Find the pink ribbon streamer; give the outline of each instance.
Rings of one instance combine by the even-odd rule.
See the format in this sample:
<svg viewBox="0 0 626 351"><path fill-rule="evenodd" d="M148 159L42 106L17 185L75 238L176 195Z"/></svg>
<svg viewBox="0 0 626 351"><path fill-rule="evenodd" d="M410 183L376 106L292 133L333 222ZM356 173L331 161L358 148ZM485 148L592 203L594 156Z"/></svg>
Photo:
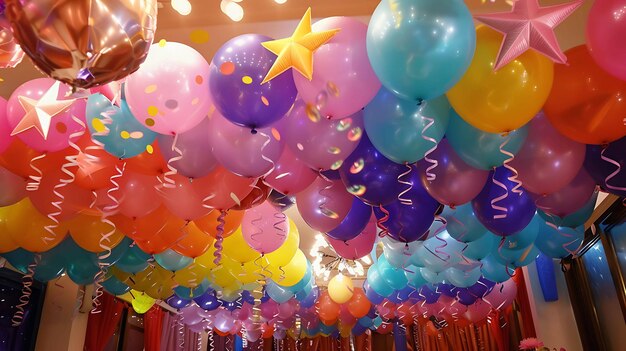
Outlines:
<svg viewBox="0 0 626 351"><path fill-rule="evenodd" d="M22 278L22 294L19 299L19 304L15 305L16 311L13 316L11 321L13 327L17 327L21 325L23 321L25 313L26 313L25 308L29 303L32 292L32 285L34 281L35 270L39 263L41 259L41 255L39 253L35 253L33 262L29 264L27 268L27 272Z"/></svg>
<svg viewBox="0 0 626 351"><path fill-rule="evenodd" d="M492 177L492 182L506 191L504 194L495 198L491 200L491 205L493 210L503 212L502 214L496 214L492 217L495 219L503 219L507 218L508 208L497 205L497 203L507 198L509 194L509 192L505 184L499 181L495 177L495 170Z"/></svg>
<svg viewBox="0 0 626 351"><path fill-rule="evenodd" d="M325 176L321 170L318 173L319 177L325 181L327 185L323 188L318 191L318 195L322 198L322 201L318 207L321 213L330 218L334 218L337 214L326 206L330 197L327 196L323 193L327 193L330 188L331 190L333 183L329 178Z"/></svg>
<svg viewBox="0 0 626 351"><path fill-rule="evenodd" d="M26 188L27 191L38 191L43 175L42 171L34 164L38 161L43 159L48 155L45 153L31 159L29 164L30 168L36 173L29 175L30 181L27 183Z"/></svg>
<svg viewBox="0 0 626 351"><path fill-rule="evenodd" d="M511 141L510 137L507 133L505 141L501 144L499 150L503 154L509 157L503 162L503 166L510 171L513 175L507 178L510 181L516 184L511 191L516 194L521 195L523 194L522 183L518 178L519 174L517 170L510 164L515 158L514 154L503 148Z"/></svg>
<svg viewBox="0 0 626 351"><path fill-rule="evenodd" d="M616 186L610 184L609 181L619 174L621 171L621 164L618 162L605 155L606 148L603 148L601 152L601 159L617 167L617 169L612 173L608 176L607 176L605 180L605 184L607 188L616 191L626 191L626 187L622 187Z"/></svg>
<svg viewBox="0 0 626 351"><path fill-rule="evenodd" d="M167 161L167 165L168 171L163 174L163 179L158 178L164 188L172 189L176 187L175 181L171 178L178 174L178 170L173 164L179 161L183 158L183 154L181 149L177 147L178 138L179 134L175 134L174 139L172 143L171 150L177 154L172 157Z"/></svg>
<svg viewBox="0 0 626 351"><path fill-rule="evenodd" d="M439 162L436 160L428 157L436 150L438 145L437 140L433 138L426 135L426 131L433 126L435 122L434 118L429 117L422 114L425 108L427 103L424 101L422 101L420 107L419 112L422 118L428 122L422 130L421 135L423 139L435 145L424 154L424 158L430 165L426 170L426 178L428 181L432 181L436 180L436 174L432 172L438 166Z"/></svg>
<svg viewBox="0 0 626 351"><path fill-rule="evenodd" d="M412 173L413 169L408 163L405 163L405 167L408 169L404 173L400 174L397 178L398 183L407 186L404 190L400 192L397 198L400 203L404 205L411 206L413 205L413 201L409 198L403 197L412 190L413 186L411 182L404 180Z"/></svg>
<svg viewBox="0 0 626 351"><path fill-rule="evenodd" d="M504 237L502 237L498 247L498 254L503 258L502 254L501 253L502 249L503 249L506 238ZM512 274L510 271L508 261L507 263L504 268L505 268L505 271L510 278L514 277L515 273L514 269Z"/></svg>
<svg viewBox="0 0 626 351"><path fill-rule="evenodd" d="M218 224L216 228L216 238L214 246L215 248L214 255L214 259L213 263L217 266L220 265L222 258L223 243L224 237L225 217L227 213L225 210L221 210L219 215L217 219Z"/></svg>
<svg viewBox="0 0 626 351"><path fill-rule="evenodd" d="M383 212L384 216L381 218L377 220L376 224L378 229L380 229L379 237L383 238L389 235L389 230L385 224L389 219L390 218L389 213L389 211L385 209L381 204L378 209L382 212Z"/></svg>

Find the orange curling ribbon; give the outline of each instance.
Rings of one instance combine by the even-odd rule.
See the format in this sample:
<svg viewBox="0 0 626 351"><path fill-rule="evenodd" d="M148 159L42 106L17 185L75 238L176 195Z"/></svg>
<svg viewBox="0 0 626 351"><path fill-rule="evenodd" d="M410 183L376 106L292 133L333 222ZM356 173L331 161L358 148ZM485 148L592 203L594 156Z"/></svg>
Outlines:
<svg viewBox="0 0 626 351"><path fill-rule="evenodd" d="M493 210L499 211L504 213L494 215L493 218L496 219L503 219L507 218L508 209L504 207L497 205L497 203L507 198L509 194L509 192L505 184L499 181L495 177L495 170L492 177L492 182L503 189L506 192L502 195L495 198L491 200L491 205Z"/></svg>
<svg viewBox="0 0 626 351"><path fill-rule="evenodd" d="M13 327L17 327L21 325L24 319L25 313L26 313L25 308L29 303L32 292L32 286L34 279L35 270L41 259L41 255L38 253L34 255L34 261L28 265L27 272L22 278L22 294L19 299L19 304L15 305L16 311L12 318L11 322Z"/></svg>
<svg viewBox="0 0 626 351"><path fill-rule="evenodd" d="M413 185L411 182L404 180L412 173L413 169L408 163L405 163L405 167L408 169L404 173L400 174L397 178L398 183L406 186L404 190L400 192L397 198L399 202L404 205L411 206L413 205L413 201L409 198L403 197L412 190Z"/></svg>
<svg viewBox="0 0 626 351"><path fill-rule="evenodd" d="M163 187L172 189L176 187L175 181L171 178L179 173L178 172L177 168L173 166L174 163L179 161L183 158L183 154L181 149L177 147L178 138L178 134L175 134L171 149L173 151L177 154L168 160L167 165L168 171L163 174L163 178L162 180L159 178Z"/></svg>
<svg viewBox="0 0 626 351"><path fill-rule="evenodd" d="M507 178L510 181L516 184L511 191L516 194L521 195L523 194L522 183L518 178L519 174L517 170L510 164L515 158L514 154L504 149L504 148L510 141L511 139L507 132L506 136L506 140L501 144L499 148L500 152L508 157L504 162L503 166L510 171L513 175Z"/></svg>

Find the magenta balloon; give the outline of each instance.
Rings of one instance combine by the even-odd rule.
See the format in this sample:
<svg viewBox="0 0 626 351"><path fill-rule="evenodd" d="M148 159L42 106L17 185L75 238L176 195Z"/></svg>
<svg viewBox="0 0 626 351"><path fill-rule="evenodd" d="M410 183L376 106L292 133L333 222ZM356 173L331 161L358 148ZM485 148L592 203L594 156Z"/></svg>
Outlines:
<svg viewBox="0 0 626 351"><path fill-rule="evenodd" d="M264 319L269 320L275 317L278 313L278 304L274 301L270 299L269 299L264 302L260 304L260 309L261 315Z"/></svg>
<svg viewBox="0 0 626 351"><path fill-rule="evenodd" d="M336 228L343 220L351 209L354 196L348 193L343 184L340 180L328 180L318 177L312 184L303 191L296 195L296 204L299 212L307 224L312 228L321 232L328 232Z"/></svg>
<svg viewBox="0 0 626 351"><path fill-rule="evenodd" d="M475 302L467 307L467 311L463 315L467 320L476 323L485 319L491 312L492 308L490 304L478 298Z"/></svg>
<svg viewBox="0 0 626 351"><path fill-rule="evenodd" d="M609 73L622 80L626 80L626 52L623 48L622 44L626 33L626 16L622 15L626 4L626 0L595 0L589 13L586 31L587 46L592 56L598 65Z"/></svg>
<svg viewBox="0 0 626 351"><path fill-rule="evenodd" d="M537 207L543 211L560 217L564 217L575 212L583 207L591 197L595 191L596 185L595 181L583 167L572 181L559 191L546 195L533 195Z"/></svg>
<svg viewBox="0 0 626 351"><path fill-rule="evenodd" d="M188 306L184 308L181 309L180 312L182 315L183 320L185 324L190 325L196 324L201 322L203 318L201 316L199 313L202 309L198 306L197 305L192 303Z"/></svg>
<svg viewBox="0 0 626 351"><path fill-rule="evenodd" d="M212 152L217 161L227 169L236 174L246 177L254 178L262 176L271 170L281 154L283 147L278 131L272 128L264 128L258 129L256 134L253 134L249 128L238 126L232 123L219 114L214 112L210 120L208 137Z"/></svg>
<svg viewBox="0 0 626 351"><path fill-rule="evenodd" d="M268 254L278 249L285 241L289 233L289 222L285 215L267 201L260 205L247 210L244 215L242 221L241 229L245 240L251 248L262 254Z"/></svg>
<svg viewBox="0 0 626 351"><path fill-rule="evenodd" d="M483 300L489 304L492 308L497 309L503 309L507 307L512 304L516 296L517 292L517 286L513 279L510 279L504 282L496 284L493 289L490 293L483 297Z"/></svg>
<svg viewBox="0 0 626 351"><path fill-rule="evenodd" d="M571 182L578 173L584 161L586 149L585 145L574 141L560 134L550 123L541 111L530 123L529 133L522 147L511 164L519 173L519 178L526 190L536 194L548 194L558 191Z"/></svg>
<svg viewBox="0 0 626 351"><path fill-rule="evenodd" d="M310 81L298 72L293 72L294 80L299 93L303 100L309 104L318 105L322 116L337 119L343 118L355 113L367 105L374 97L382 85L371 67L367 52L366 45L367 25L353 18L347 17L329 17L321 20L313 25L313 31L340 29L338 33L328 42L316 51L313 58L313 79Z"/></svg>
<svg viewBox="0 0 626 351"><path fill-rule="evenodd" d="M166 161L172 160L171 165L176 168L178 173L190 178L200 178L209 174L217 166L217 161L210 150L211 146L209 141L210 123L209 119L204 119L199 124L188 131L177 136L165 135L160 135L157 137L161 152Z"/></svg>
<svg viewBox="0 0 626 351"><path fill-rule="evenodd" d="M284 148L280 157L277 162L276 162L272 171L265 179L268 184L279 192L286 195L291 195L296 194L304 190L313 183L317 177L317 174L305 164L297 158L289 148Z"/></svg>
<svg viewBox="0 0 626 351"><path fill-rule="evenodd" d="M59 112L52 118L47 137L46 139L37 129L31 128L15 135L21 140L30 147L41 152L51 152L63 150L69 146L69 140L76 142L85 131L85 121L86 99L77 99L67 108ZM66 100L65 95L71 90L67 85L59 83L49 78L39 78L27 82L18 87L12 94L7 103L7 118L10 130L13 131L27 113L21 104L19 97L28 98L37 101L41 99L55 84L59 84L58 94L51 99ZM50 90L50 93L54 95L55 90ZM75 121L74 118L78 119L80 122Z"/></svg>
<svg viewBox="0 0 626 351"><path fill-rule="evenodd" d="M422 172L421 180L428 193L439 202L452 207L464 204L475 198L481 191L486 182L489 175L488 171L477 169L470 166L461 159L450 145L446 139L443 139L437 146L436 150L428 158L438 161L437 166L430 171L425 170L431 165L425 161L420 163L424 167L420 167ZM428 174L432 174L435 176L433 180L428 180Z"/></svg>
<svg viewBox="0 0 626 351"><path fill-rule="evenodd" d="M14 174L8 170L0 166L0 207L10 206L18 202L23 199L27 195L26 188L26 180L20 176Z"/></svg>
<svg viewBox="0 0 626 351"><path fill-rule="evenodd" d="M350 240L344 241L333 239L327 236L326 239L338 255L349 260L355 260L364 257L370 253L375 243L377 235L376 218L373 214L366 228L355 238Z"/></svg>
<svg viewBox="0 0 626 351"><path fill-rule="evenodd" d="M361 111L341 120L330 120L318 115L302 101L298 100L289 114L279 122L278 127L287 146L293 151L297 158L301 160L314 170L338 169L346 158L355 150L358 145L364 130L363 116Z"/></svg>
<svg viewBox="0 0 626 351"><path fill-rule="evenodd" d="M4 152L8 147L12 141L11 133L11 129L8 122L7 117L7 102L4 98L0 97L0 154Z"/></svg>

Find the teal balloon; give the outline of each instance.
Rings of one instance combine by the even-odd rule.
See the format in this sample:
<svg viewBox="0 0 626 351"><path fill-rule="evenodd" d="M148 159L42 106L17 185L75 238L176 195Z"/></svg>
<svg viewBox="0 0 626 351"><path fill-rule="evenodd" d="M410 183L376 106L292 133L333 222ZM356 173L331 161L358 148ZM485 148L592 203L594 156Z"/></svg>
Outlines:
<svg viewBox="0 0 626 351"><path fill-rule="evenodd" d="M372 67L383 85L399 96L408 100L428 100L442 95L452 87L464 74L471 62L475 51L476 37L473 19L469 10L462 0L395 0L393 1L381 1L370 19L367 36L367 51Z"/></svg>
<svg viewBox="0 0 626 351"><path fill-rule="evenodd" d="M482 274L479 266L468 271L466 271L456 268L452 267L444 271L445 278L446 282L460 288L467 288L477 283Z"/></svg>
<svg viewBox="0 0 626 351"><path fill-rule="evenodd" d="M68 264L67 268L67 274L72 281L78 285L87 285L92 284L95 280L96 276L100 271L100 267L94 263L95 258L92 259L88 258L81 259L76 259L75 262Z"/></svg>
<svg viewBox="0 0 626 351"><path fill-rule="evenodd" d="M382 325L383 321L381 317L379 316L378 316L372 320L372 327L375 329Z"/></svg>
<svg viewBox="0 0 626 351"><path fill-rule="evenodd" d="M378 263L376 263L369 267L367 271L367 280L371 288L377 294L383 297L388 297L394 292L394 288L389 285L382 276L379 271L378 267Z"/></svg>
<svg viewBox="0 0 626 351"><path fill-rule="evenodd" d="M481 260L481 265L480 270L484 278L497 283L501 283L509 280L514 273L514 269L513 269L502 264L492 255L488 255L485 259Z"/></svg>
<svg viewBox="0 0 626 351"><path fill-rule="evenodd" d="M140 249L138 245L134 245L129 248L120 258L115 264L115 267L127 273L135 274L144 270L148 267L148 261L151 256Z"/></svg>
<svg viewBox="0 0 626 351"><path fill-rule="evenodd" d="M536 245L532 244L528 247L527 247L519 258L513 262L513 266L517 268L518 267L523 267L528 265L534 262L537 257L541 254L541 252L537 247Z"/></svg>
<svg viewBox="0 0 626 351"><path fill-rule="evenodd" d="M102 286L104 290L113 295L122 295L129 291L130 291L130 287L118 279L114 276L110 276L110 277L102 282Z"/></svg>
<svg viewBox="0 0 626 351"><path fill-rule="evenodd" d="M548 214L538 209L538 214L545 220L558 226L574 228L584 224L590 217L594 210L596 202L597 202L598 192L596 191L584 206L580 209L573 213L566 216L562 218L552 214Z"/></svg>
<svg viewBox="0 0 626 351"><path fill-rule="evenodd" d="M427 268L420 268L420 273L426 282L426 283L433 284L433 285L438 284L444 282L445 278L444 274L445 270L439 273L434 272Z"/></svg>
<svg viewBox="0 0 626 351"><path fill-rule="evenodd" d="M358 324L366 328L368 328L372 326L373 325L373 321L370 317L366 316L364 316L357 321Z"/></svg>
<svg viewBox="0 0 626 351"><path fill-rule="evenodd" d="M446 137L452 147L462 160L471 166L478 169L489 170L502 165L509 157L500 151L500 146L507 140L509 141L502 149L515 155L521 148L528 134L528 124L522 127L509 133L508 135L494 134L482 131L465 122L454 110L451 114L450 122L446 133Z"/></svg>
<svg viewBox="0 0 626 351"><path fill-rule="evenodd" d="M265 290L268 296L274 301L278 303L284 303L288 301L296 295L293 292L285 288L280 286L272 281L268 281L267 286L266 284Z"/></svg>
<svg viewBox="0 0 626 351"><path fill-rule="evenodd" d="M406 277L402 268L397 268L393 266L381 255L377 264L377 268L380 274L388 285L392 288L396 290L400 290L406 287L408 282Z"/></svg>
<svg viewBox="0 0 626 351"><path fill-rule="evenodd" d="M148 129L138 122L132 114L125 100L121 100L120 107L114 105L103 95L98 93L88 96L86 111L87 124L90 132L93 139L103 144L104 149L111 154L119 158L130 158L138 155L144 152L147 146L153 143L156 137L156 133Z"/></svg>
<svg viewBox="0 0 626 351"><path fill-rule="evenodd" d="M65 269L65 262L61 256L54 254L49 254L49 251L41 254L39 262L34 268L34 279L38 281L45 282L58 278L62 274ZM28 274L28 266L32 264L35 260L35 254L20 248L0 255L6 259L15 269L24 274Z"/></svg>
<svg viewBox="0 0 626 351"><path fill-rule="evenodd" d="M441 216L447 221L447 225L446 229L451 237L461 242L466 242L464 243L475 241L484 236L488 231L480 221L475 216L472 204L470 203L469 203L455 207L454 209L446 206Z"/></svg>
<svg viewBox="0 0 626 351"><path fill-rule="evenodd" d="M450 115L452 109L444 95L431 100L425 101L420 105L414 101L402 99L383 87L372 101L364 109L364 123L367 134L374 147L386 157L395 162L400 164L416 162L424 158L425 154L436 145L433 141L425 138L432 138L438 143L443 137L448 126Z"/></svg>
<svg viewBox="0 0 626 351"><path fill-rule="evenodd" d="M110 255L107 257L100 260L103 262L112 265L119 261L123 257L133 244L133 240L125 236L122 241L112 249ZM102 257L103 253L98 254L98 258Z"/></svg>
<svg viewBox="0 0 626 351"><path fill-rule="evenodd" d="M528 225L521 231L515 234L505 237L502 245L503 249L516 250L526 248L532 244L538 236L540 228L546 222L540 216L536 214Z"/></svg>
<svg viewBox="0 0 626 351"><path fill-rule="evenodd" d="M404 271L405 274L407 278L408 284L409 285L417 289L418 288L427 283L427 282L423 276L422 276L420 267L419 267L411 265L407 267L406 267Z"/></svg>
<svg viewBox="0 0 626 351"><path fill-rule="evenodd" d="M160 253L154 255L154 258L160 266L167 270L174 272L183 269L188 266L193 262L193 258L186 257L170 249L168 249Z"/></svg>
<svg viewBox="0 0 626 351"><path fill-rule="evenodd" d="M584 236L584 227L582 226L575 228L563 227L559 227L556 229L546 224L544 224L541 229L540 233L535 242L535 244L540 251L547 256L553 258L563 258L568 256L579 248L582 243Z"/></svg>
<svg viewBox="0 0 626 351"><path fill-rule="evenodd" d="M497 249L500 242L501 238L489 232L478 239L474 241L467 243L467 247L462 251L463 255L464 256L469 259L476 260L481 260Z"/></svg>

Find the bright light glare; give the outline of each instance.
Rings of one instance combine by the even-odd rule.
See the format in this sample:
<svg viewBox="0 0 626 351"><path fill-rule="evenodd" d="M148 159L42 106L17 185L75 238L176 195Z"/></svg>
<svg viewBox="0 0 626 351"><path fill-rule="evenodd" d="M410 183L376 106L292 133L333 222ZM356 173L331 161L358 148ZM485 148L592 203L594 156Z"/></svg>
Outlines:
<svg viewBox="0 0 626 351"><path fill-rule="evenodd" d="M244 11L241 5L236 2L229 0L222 0L220 5L222 12L228 16L232 21L238 22L242 20L244 15Z"/></svg>
<svg viewBox="0 0 626 351"><path fill-rule="evenodd" d="M185 16L190 14L192 9L191 3L187 0L172 0L171 3L172 8L176 11L181 15Z"/></svg>

